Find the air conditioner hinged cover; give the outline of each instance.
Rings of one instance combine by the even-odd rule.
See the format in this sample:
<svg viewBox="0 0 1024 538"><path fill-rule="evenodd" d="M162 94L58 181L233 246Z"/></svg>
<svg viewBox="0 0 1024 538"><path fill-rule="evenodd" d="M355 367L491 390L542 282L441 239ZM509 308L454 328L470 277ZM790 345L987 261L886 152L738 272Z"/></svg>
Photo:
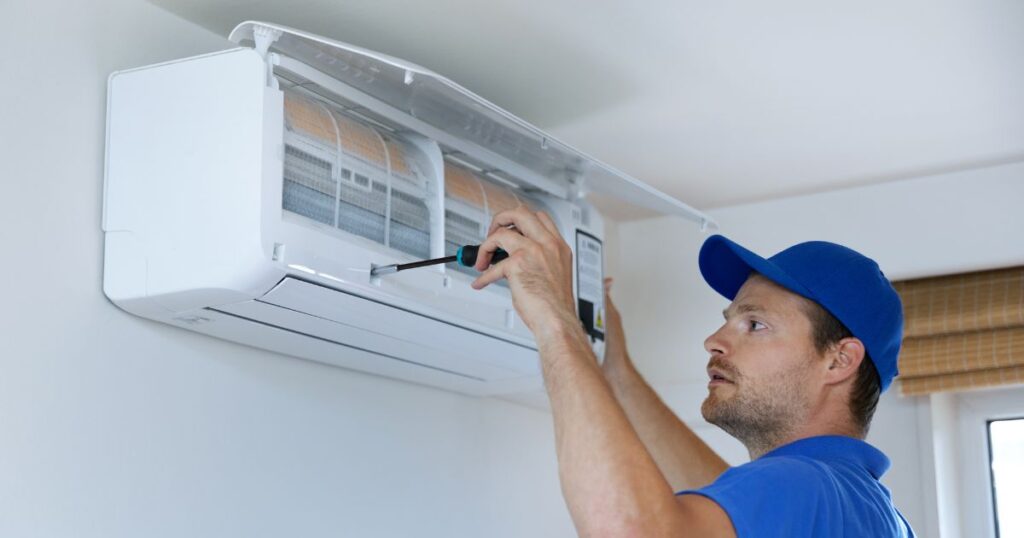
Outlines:
<svg viewBox="0 0 1024 538"><path fill-rule="evenodd" d="M467 140L539 175L562 184L568 194L578 190L572 183L584 182L582 190L612 197L661 213L685 217L707 227L715 227L713 219L701 212L553 138L526 122L446 78L418 65L359 47L272 23L248 21L238 25L228 38L236 43L254 46L256 32L277 37L268 49L307 65L455 138Z"/></svg>

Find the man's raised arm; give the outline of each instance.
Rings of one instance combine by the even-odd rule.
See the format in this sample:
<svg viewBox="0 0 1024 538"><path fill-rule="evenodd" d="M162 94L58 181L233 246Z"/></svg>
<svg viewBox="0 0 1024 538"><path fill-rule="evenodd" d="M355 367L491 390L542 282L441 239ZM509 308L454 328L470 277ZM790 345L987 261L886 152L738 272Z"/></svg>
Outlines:
<svg viewBox="0 0 1024 538"><path fill-rule="evenodd" d="M472 286L479 289L501 278L508 279L515 307L536 338L555 425L556 445L562 489L577 529L584 536L734 536L731 523L724 511L714 503L696 495L677 497L638 437L604 377L576 314L572 286L572 253L548 215L520 209L497 213L486 240L481 245L476 268L484 271ZM500 247L509 253L509 258L487 269L492 255Z"/></svg>
<svg viewBox="0 0 1024 538"><path fill-rule="evenodd" d="M670 410L635 368L628 354L620 315L610 298L611 279L606 279L605 284L606 325L607 329L605 358L602 370L616 397L643 443L674 491L701 487L711 483L728 468L728 464L705 443Z"/></svg>

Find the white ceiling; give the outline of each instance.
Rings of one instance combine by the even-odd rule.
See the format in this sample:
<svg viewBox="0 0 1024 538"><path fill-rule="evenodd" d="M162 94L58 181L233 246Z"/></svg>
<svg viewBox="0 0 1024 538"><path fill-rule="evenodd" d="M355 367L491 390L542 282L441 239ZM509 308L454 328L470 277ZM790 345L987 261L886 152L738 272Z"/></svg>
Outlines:
<svg viewBox="0 0 1024 538"><path fill-rule="evenodd" d="M674 0L652 0L614 3L589 0L440 0L434 1L338 0L149 0L155 4L225 36L239 21L264 20L299 28L413 61L440 73L584 151L702 209L1024 159L1024 1L936 0L818 2L806 0L697 2Z"/></svg>

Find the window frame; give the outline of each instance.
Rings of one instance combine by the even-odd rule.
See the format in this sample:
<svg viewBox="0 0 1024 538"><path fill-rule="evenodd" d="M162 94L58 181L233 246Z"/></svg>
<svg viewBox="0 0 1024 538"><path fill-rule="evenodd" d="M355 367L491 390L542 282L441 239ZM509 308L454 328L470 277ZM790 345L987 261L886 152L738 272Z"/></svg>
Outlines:
<svg viewBox="0 0 1024 538"><path fill-rule="evenodd" d="M986 431L987 437L986 441L988 448L989 474L989 481L991 500L992 498L991 507L994 535L997 538L1002 538L1002 534L998 522L998 507L996 501L995 479L994 470L992 466L992 455L993 457L991 434L991 427L994 422L1015 421L1024 421L1024 414L1016 417L991 419L986 422Z"/></svg>
<svg viewBox="0 0 1024 538"><path fill-rule="evenodd" d="M981 536L998 538L996 522L994 487L991 465L991 447L989 431L989 424L994 421L1013 419L1024 417L1024 386L1003 388L961 393L958 397L958 436L960 451L958 470L960 486L959 503L962 509L960 522L962 536Z"/></svg>

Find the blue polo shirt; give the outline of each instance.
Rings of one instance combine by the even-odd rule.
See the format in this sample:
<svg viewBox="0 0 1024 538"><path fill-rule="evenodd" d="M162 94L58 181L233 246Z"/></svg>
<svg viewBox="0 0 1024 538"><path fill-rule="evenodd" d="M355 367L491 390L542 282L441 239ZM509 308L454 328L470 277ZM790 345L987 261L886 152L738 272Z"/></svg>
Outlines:
<svg viewBox="0 0 1024 538"><path fill-rule="evenodd" d="M799 440L777 448L750 462L727 470L714 483L699 489L682 491L677 493L702 495L716 502L730 517L738 538L767 537L915 537L910 525L892 504L890 491L878 481L891 464L882 452L861 440L842 436L818 436Z"/></svg>

